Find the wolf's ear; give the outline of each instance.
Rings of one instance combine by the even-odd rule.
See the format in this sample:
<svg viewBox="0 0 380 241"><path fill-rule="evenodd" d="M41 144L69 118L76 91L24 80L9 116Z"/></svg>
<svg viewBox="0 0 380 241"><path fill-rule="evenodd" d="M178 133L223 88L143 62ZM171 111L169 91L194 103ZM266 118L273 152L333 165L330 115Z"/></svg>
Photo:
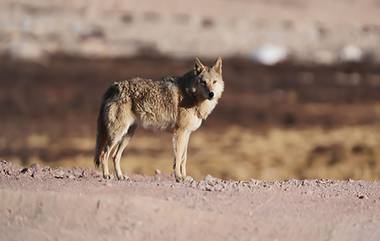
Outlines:
<svg viewBox="0 0 380 241"><path fill-rule="evenodd" d="M194 70L196 74L200 74L205 68L205 67L201 62L198 57L196 57L194 63Z"/></svg>
<svg viewBox="0 0 380 241"><path fill-rule="evenodd" d="M219 57L218 58L216 61L216 62L213 67L212 67L214 71L221 75L222 73L222 59L223 58Z"/></svg>

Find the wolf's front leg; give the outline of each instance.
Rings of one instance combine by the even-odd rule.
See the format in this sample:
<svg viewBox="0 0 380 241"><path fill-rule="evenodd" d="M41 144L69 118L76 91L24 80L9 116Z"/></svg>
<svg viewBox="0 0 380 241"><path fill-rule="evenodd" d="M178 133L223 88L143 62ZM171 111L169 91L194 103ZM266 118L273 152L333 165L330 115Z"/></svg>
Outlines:
<svg viewBox="0 0 380 241"><path fill-rule="evenodd" d="M175 177L177 182L183 181L185 179L186 175L186 170L187 148L190 135L190 132L185 130L177 130L173 137L174 160L174 171Z"/></svg>

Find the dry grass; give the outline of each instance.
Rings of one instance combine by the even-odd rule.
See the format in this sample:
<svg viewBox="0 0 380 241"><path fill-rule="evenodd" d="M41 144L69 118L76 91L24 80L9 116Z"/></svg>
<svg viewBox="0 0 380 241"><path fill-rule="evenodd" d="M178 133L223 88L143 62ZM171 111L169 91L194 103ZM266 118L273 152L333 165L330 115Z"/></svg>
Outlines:
<svg viewBox="0 0 380 241"><path fill-rule="evenodd" d="M380 178L380 126L370 125L372 126L354 126L325 130L320 128L296 129L281 129L273 128L263 132L237 127L231 127L223 129L203 129L194 133L190 141L188 167L190 174L196 178L201 178L207 174L224 178L245 179L255 178L268 180L298 178L307 178L362 179L371 180ZM93 156L94 138L86 136L56 139L43 135L32 135L27 137L22 145L18 142L6 142L5 139L0 139L0 149L10 148L15 150L1 157L26 165L33 163L47 163L52 166L81 167L93 167ZM155 169L159 169L167 173L171 173L172 160L171 143L170 135L165 133L144 133L137 134L123 156L122 167L129 173L140 173L152 175ZM24 156L19 154L25 152Z"/></svg>

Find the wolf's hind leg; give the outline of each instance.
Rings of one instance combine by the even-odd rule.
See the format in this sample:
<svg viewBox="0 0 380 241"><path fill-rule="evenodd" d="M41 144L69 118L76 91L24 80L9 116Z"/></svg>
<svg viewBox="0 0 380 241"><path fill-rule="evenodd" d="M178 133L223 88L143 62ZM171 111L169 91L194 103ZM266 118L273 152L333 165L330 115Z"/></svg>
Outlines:
<svg viewBox="0 0 380 241"><path fill-rule="evenodd" d="M115 145L117 143L111 143L111 145L106 145L105 150L102 151L101 156L101 162L103 174L103 178L107 179L111 179L111 177L109 173L108 164L108 159L111 151Z"/></svg>
<svg viewBox="0 0 380 241"><path fill-rule="evenodd" d="M114 165L116 177L120 180L125 180L126 178L123 174L120 166L120 162L122 154L125 148L128 144L133 136L137 127L137 124L132 124L128 129L127 133L125 134L117 146L113 156Z"/></svg>

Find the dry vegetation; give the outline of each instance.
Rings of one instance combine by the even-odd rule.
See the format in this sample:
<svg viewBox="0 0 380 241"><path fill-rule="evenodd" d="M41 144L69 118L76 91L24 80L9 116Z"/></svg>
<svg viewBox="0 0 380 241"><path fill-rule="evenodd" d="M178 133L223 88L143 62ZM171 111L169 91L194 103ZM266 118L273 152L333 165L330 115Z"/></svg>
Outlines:
<svg viewBox="0 0 380 241"><path fill-rule="evenodd" d="M359 126L345 127L328 130L317 128L308 128L303 130L274 128L266 131L258 132L254 130L241 128L236 126L223 129L202 130L195 133L190 141L189 162L189 170L191 175L199 179L208 174L223 178L240 179L248 179L252 178L268 180L296 178L325 178L346 179L350 178L371 180L380 178L380 126ZM19 155L2 156L7 159L17 161L24 165L29 165L33 163L43 163L47 158L52 166L78 167L93 167L92 156L94 144L94 138L86 137L76 137L51 140L47 135L31 135L26 138L26 149L31 150L27 159L22 161ZM125 153L122 164L127 173L134 173L153 174L156 168L167 173L171 172L171 142L169 134L148 133L142 132L137 134ZM33 153L34 149L42 149L49 150L49 154ZM6 140L0 139L1 149L5 148Z"/></svg>
<svg viewBox="0 0 380 241"><path fill-rule="evenodd" d="M309 178L360 179L371 180L380 178L380 127L379 123L380 115L380 78L379 67L368 65L317 66L301 66L286 64L270 67L260 66L243 59L225 59L224 74L226 89L222 100L210 117L192 137L190 143L188 167L191 175L199 179L208 174L223 178L244 179L256 178L265 180L299 178ZM164 58L137 57L133 59L109 60L92 60L69 58L57 58L46 67L36 64L18 63L5 60L0 71L0 110L2 133L0 137L0 158L27 165L44 162L52 166L70 166L93 167L93 158L97 112L102 93L111 81L141 75L157 78L169 73L176 75L185 72L192 64L192 60L175 60ZM139 129L123 157L122 165L127 173L153 174L156 168L170 174L172 165L171 136L166 133L149 133Z"/></svg>

